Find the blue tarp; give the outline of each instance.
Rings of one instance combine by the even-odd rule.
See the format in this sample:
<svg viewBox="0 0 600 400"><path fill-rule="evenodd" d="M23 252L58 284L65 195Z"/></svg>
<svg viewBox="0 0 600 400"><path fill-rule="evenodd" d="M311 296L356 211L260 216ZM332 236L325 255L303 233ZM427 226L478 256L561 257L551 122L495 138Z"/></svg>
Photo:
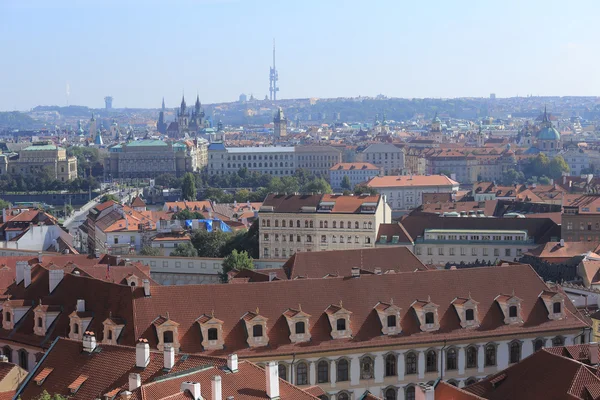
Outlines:
<svg viewBox="0 0 600 400"><path fill-rule="evenodd" d="M231 232L230 228L227 224L222 221L218 219L211 220L207 219L197 219L199 220L186 220L185 222L186 228L192 229L192 227L193 221L198 221L198 223L203 223L206 225L206 229L209 233L213 231L213 223L220 223L219 227L221 231L226 232Z"/></svg>

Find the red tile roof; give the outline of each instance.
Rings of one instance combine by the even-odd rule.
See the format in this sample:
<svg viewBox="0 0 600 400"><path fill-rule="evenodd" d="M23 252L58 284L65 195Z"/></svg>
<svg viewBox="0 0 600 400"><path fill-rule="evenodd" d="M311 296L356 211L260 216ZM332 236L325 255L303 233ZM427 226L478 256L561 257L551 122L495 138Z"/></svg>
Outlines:
<svg viewBox="0 0 600 400"><path fill-rule="evenodd" d="M422 175L414 175L406 176L391 176L375 177L368 182L367 186L375 188L411 187L427 187L431 186L440 187L440 186L449 187L459 186L459 183L443 175L432 175L428 176Z"/></svg>
<svg viewBox="0 0 600 400"><path fill-rule="evenodd" d="M447 383L443 381L439 381L435 387L435 400L486 400L483 398Z"/></svg>

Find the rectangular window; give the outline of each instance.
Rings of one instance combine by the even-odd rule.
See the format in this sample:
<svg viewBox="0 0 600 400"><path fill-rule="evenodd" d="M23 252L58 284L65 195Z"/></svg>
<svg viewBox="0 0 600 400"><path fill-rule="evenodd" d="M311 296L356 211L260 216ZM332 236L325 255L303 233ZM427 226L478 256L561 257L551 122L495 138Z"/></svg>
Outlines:
<svg viewBox="0 0 600 400"><path fill-rule="evenodd" d="M518 248L517 250L516 248L516 255L518 256L522 256L522 249Z"/></svg>
<svg viewBox="0 0 600 400"><path fill-rule="evenodd" d="M505 256L510 257L511 255L511 249L507 248L506 250L505 248Z"/></svg>
<svg viewBox="0 0 600 400"><path fill-rule="evenodd" d="M473 247L471 251L472 256L477 256L477 248Z"/></svg>
<svg viewBox="0 0 600 400"><path fill-rule="evenodd" d="M433 255L433 248L429 247L427 249L427 255Z"/></svg>
<svg viewBox="0 0 600 400"><path fill-rule="evenodd" d="M180 268L181 266L181 262L179 261L178 260L175 264L176 269L177 268Z"/></svg>
<svg viewBox="0 0 600 400"><path fill-rule="evenodd" d="M416 250L416 255L421 255L422 252L420 247L416 247L415 252Z"/></svg>
<svg viewBox="0 0 600 400"><path fill-rule="evenodd" d="M489 249L487 248L483 248L483 256L488 256L488 253Z"/></svg>
<svg viewBox="0 0 600 400"><path fill-rule="evenodd" d="M495 248L497 249L494 249L494 256L498 257L499 255L499 249Z"/></svg>
<svg viewBox="0 0 600 400"><path fill-rule="evenodd" d="M438 255L444 255L444 248L440 247L439 249L438 247Z"/></svg>
<svg viewBox="0 0 600 400"><path fill-rule="evenodd" d="M449 254L452 256L456 255L455 254L455 248L450 248L449 250Z"/></svg>
<svg viewBox="0 0 600 400"><path fill-rule="evenodd" d="M466 254L466 248L462 247L460 249L461 256L465 256Z"/></svg>

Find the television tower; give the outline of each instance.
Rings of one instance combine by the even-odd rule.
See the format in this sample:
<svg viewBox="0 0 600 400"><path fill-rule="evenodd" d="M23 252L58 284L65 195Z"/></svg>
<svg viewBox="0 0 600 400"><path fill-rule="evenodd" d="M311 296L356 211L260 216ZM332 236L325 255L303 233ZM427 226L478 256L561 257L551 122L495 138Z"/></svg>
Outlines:
<svg viewBox="0 0 600 400"><path fill-rule="evenodd" d="M273 39L273 64L270 70L269 78L270 82L269 92L270 94L270 100L272 101L276 101L277 93L279 91L279 87L277 86L278 80L278 73L276 69L275 56L275 39Z"/></svg>

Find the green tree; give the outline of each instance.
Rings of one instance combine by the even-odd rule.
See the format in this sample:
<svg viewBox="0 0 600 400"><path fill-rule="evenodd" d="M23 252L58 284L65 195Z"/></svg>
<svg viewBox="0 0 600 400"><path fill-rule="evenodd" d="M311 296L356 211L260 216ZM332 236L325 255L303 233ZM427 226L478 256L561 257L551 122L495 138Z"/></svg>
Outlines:
<svg viewBox="0 0 600 400"><path fill-rule="evenodd" d="M73 206L70 204L66 204L65 209L66 216L68 216L72 214L74 210Z"/></svg>
<svg viewBox="0 0 600 400"><path fill-rule="evenodd" d="M554 179L560 179L563 173L567 173L571 170L568 165L562 156L558 155L553 158L550 162L548 168L549 176ZM540 176L544 174L540 174Z"/></svg>
<svg viewBox="0 0 600 400"><path fill-rule="evenodd" d="M345 174L341 182L341 188L347 190L351 190L352 188L350 180L348 176L346 175Z"/></svg>
<svg viewBox="0 0 600 400"><path fill-rule="evenodd" d="M199 257L216 257L214 258L222 257L222 250L233 235L232 233L218 231L208 232L204 230L195 230L192 235L191 241L194 247L197 251Z"/></svg>
<svg viewBox="0 0 600 400"><path fill-rule="evenodd" d="M544 185L548 185L550 184L550 180L549 178L545 176L541 176L538 180L539 183Z"/></svg>
<svg viewBox="0 0 600 400"><path fill-rule="evenodd" d="M308 182L302 187L301 191L304 193L318 193L327 194L332 193L332 188L326 180L322 178L317 178Z"/></svg>
<svg viewBox="0 0 600 400"><path fill-rule="evenodd" d="M120 200L117 195L111 194L104 194L106 195L102 196L100 202L103 203L110 200L114 201L118 203L120 202Z"/></svg>
<svg viewBox="0 0 600 400"><path fill-rule="evenodd" d="M11 207L11 203L2 199L0 199L0 209L4 209L9 208Z"/></svg>
<svg viewBox="0 0 600 400"><path fill-rule="evenodd" d="M161 254L160 249L158 248L152 247L147 245L143 247L140 252L140 255L147 256L160 256Z"/></svg>
<svg viewBox="0 0 600 400"><path fill-rule="evenodd" d="M439 173L440 175L444 175L448 177L450 177L452 173L451 171L444 169L440 170Z"/></svg>
<svg viewBox="0 0 600 400"><path fill-rule="evenodd" d="M227 193L223 190L218 188L210 187L204 191L203 196L204 199L208 199L218 203L229 203L233 202L233 196Z"/></svg>
<svg viewBox="0 0 600 400"><path fill-rule="evenodd" d="M241 251L246 251L252 258L259 258L259 226L258 221L256 219L247 231L242 231L230 236L225 244L221 249L221 256L225 256L229 254L234 250Z"/></svg>
<svg viewBox="0 0 600 400"><path fill-rule="evenodd" d="M181 243L177 245L175 249L170 255L174 257L198 257L198 252L191 243Z"/></svg>
<svg viewBox="0 0 600 400"><path fill-rule="evenodd" d="M155 178L155 184L162 187L169 188L178 188L182 185L181 184L180 180L174 175L167 173L159 175Z"/></svg>
<svg viewBox="0 0 600 400"><path fill-rule="evenodd" d="M234 199L238 202L247 202L251 194L249 190L245 189L241 189L237 190L234 196Z"/></svg>
<svg viewBox="0 0 600 400"><path fill-rule="evenodd" d="M227 282L229 272L234 269L238 270L247 269L253 270L254 268L253 260L246 251L238 252L235 248L232 252L223 259L222 266L221 278L223 282Z"/></svg>
<svg viewBox="0 0 600 400"><path fill-rule="evenodd" d="M354 189L354 194L357 195L367 194L370 195L374 195L378 194L377 190L374 188L365 185L357 184Z"/></svg>
<svg viewBox="0 0 600 400"><path fill-rule="evenodd" d="M195 179L193 174L188 172L184 175L183 179L182 188L182 196L184 200L192 201L196 201L196 192Z"/></svg>
<svg viewBox="0 0 600 400"><path fill-rule="evenodd" d="M523 183L525 181L525 177L523 173L524 172L517 171L513 169L511 169L504 173L502 177L501 182L503 185L511 186L511 185Z"/></svg>
<svg viewBox="0 0 600 400"><path fill-rule="evenodd" d="M194 211L191 211L187 209L184 209L180 211L173 214L171 219L174 220L185 220L200 219L204 219L204 215L202 213Z"/></svg>
<svg viewBox="0 0 600 400"><path fill-rule="evenodd" d="M57 394L52 395L45 390L41 393L41 394L33 399L34 400L67 400L67 397ZM19 399L21 399L20 396Z"/></svg>

